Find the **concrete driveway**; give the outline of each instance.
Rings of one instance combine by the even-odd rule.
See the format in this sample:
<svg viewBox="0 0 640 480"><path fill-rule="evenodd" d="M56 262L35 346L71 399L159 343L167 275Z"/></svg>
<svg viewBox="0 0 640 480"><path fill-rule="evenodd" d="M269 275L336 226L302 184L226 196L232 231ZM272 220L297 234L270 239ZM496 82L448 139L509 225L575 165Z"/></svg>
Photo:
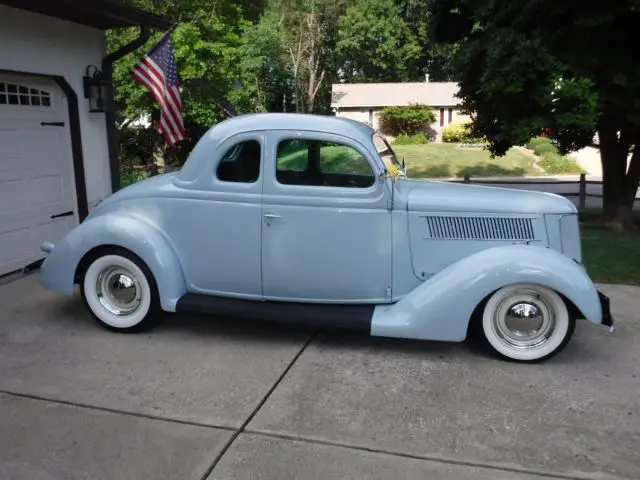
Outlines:
<svg viewBox="0 0 640 480"><path fill-rule="evenodd" d="M117 480L204 479L309 480L332 479L524 480L560 478L591 479L640 479L640 359L639 288L606 285L620 329L612 336L605 329L580 322L573 343L555 360L536 366L513 365L489 358L462 345L384 340L329 332L323 333L199 317L174 316L150 334L122 335L106 332L91 321L77 298L60 297L41 288L33 275L0 287L0 480L112 479Z"/></svg>

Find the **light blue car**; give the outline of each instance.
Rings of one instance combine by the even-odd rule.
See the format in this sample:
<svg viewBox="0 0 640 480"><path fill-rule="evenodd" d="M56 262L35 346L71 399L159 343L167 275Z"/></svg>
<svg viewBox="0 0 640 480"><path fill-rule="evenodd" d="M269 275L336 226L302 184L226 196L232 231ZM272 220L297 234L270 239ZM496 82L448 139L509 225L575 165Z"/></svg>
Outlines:
<svg viewBox="0 0 640 480"><path fill-rule="evenodd" d="M405 169L384 137L363 123L334 117L296 114L255 114L232 118L211 128L201 139L180 171L143 180L110 196L56 246L46 242L41 247L48 254L40 270L40 280L50 290L73 295L76 283L92 316L105 327L125 333L151 327L165 312L190 311L326 326L361 328L376 336L460 342L470 336L481 341L494 355L511 361L532 362L550 358L567 346L578 318L613 327L608 298L597 291L581 263L580 235L576 208L568 199L552 194L405 178Z"/></svg>

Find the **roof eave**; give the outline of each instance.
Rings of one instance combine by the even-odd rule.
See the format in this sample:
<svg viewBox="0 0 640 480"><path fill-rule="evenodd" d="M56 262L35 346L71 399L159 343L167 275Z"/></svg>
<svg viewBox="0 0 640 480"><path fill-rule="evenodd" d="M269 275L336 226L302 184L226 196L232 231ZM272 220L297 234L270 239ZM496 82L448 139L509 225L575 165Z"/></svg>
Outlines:
<svg viewBox="0 0 640 480"><path fill-rule="evenodd" d="M127 5L117 0L94 0L90 2L81 0L0 0L0 4L27 11L84 25L102 30L127 27L145 26L159 30L167 30L174 24L168 19Z"/></svg>

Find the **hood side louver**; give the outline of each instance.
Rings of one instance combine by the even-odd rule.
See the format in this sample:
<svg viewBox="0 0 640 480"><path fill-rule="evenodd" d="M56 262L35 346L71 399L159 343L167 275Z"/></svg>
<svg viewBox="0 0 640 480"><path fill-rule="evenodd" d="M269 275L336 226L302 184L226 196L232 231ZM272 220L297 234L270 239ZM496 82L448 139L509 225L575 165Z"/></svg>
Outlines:
<svg viewBox="0 0 640 480"><path fill-rule="evenodd" d="M535 239L533 220L529 218L497 217L473 217L451 216L426 216L427 230L426 239L443 240L491 240L514 241L531 241Z"/></svg>

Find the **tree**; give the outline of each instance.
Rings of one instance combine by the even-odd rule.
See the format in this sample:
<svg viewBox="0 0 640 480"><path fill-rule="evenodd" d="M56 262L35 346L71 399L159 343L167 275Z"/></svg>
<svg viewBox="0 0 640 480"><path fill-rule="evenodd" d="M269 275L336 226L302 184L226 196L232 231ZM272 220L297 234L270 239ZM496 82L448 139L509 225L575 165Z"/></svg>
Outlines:
<svg viewBox="0 0 640 480"><path fill-rule="evenodd" d="M248 29L244 35L242 44L238 52L240 59L239 66L241 87L230 92L230 98L238 110L242 112L260 112L289 110L291 106L292 92L292 75L285 63L286 53L283 39L276 26L268 20L264 20Z"/></svg>
<svg viewBox="0 0 640 480"><path fill-rule="evenodd" d="M426 72L420 66L420 61L423 54L423 48L418 42L416 37L403 17L401 7L392 0L356 0L355 4L349 7L346 12L340 19L336 45L337 55L340 60L340 69L343 80L351 82L394 82L416 80L423 80Z"/></svg>
<svg viewBox="0 0 640 480"><path fill-rule="evenodd" d="M275 22L283 39L287 56L286 62L296 83L296 111L328 113L331 85L336 77L335 58L335 42L338 20L351 0L270 0L264 20ZM318 98L322 98L322 103L318 105Z"/></svg>
<svg viewBox="0 0 640 480"><path fill-rule="evenodd" d="M243 35L251 26L251 22L245 17L244 8L255 16L255 5L250 2L233 2L225 0L170 0L162 2L151 0L128 0L129 4L175 20L180 23L172 34L172 38L180 82L182 87L181 98L183 105L187 134L185 140L165 153L181 164L202 134L213 124L226 118L233 112L232 97L237 94L238 83L242 74L241 49L246 42ZM145 54L163 33L155 32L145 46L119 60L114 67L114 81L117 108L121 115L130 119L150 114L154 120L158 118L159 110L149 92L133 80L129 72L130 68ZM134 39L138 33L138 29L117 29L107 34L108 51L112 51ZM158 146L164 148L161 137L157 136Z"/></svg>
<svg viewBox="0 0 640 480"><path fill-rule="evenodd" d="M454 69L458 77L463 108L473 116L472 136L488 138L492 155L503 155L511 146L523 144L546 128L553 130L561 154L591 145L594 134L598 133L603 173L604 221L618 229L631 227L631 211L640 178L640 54L630 43L640 23L639 0L615 0L577 4L568 0L430 0L429 30L439 43L460 45L454 59ZM627 158L631 154L631 162L627 169Z"/></svg>

